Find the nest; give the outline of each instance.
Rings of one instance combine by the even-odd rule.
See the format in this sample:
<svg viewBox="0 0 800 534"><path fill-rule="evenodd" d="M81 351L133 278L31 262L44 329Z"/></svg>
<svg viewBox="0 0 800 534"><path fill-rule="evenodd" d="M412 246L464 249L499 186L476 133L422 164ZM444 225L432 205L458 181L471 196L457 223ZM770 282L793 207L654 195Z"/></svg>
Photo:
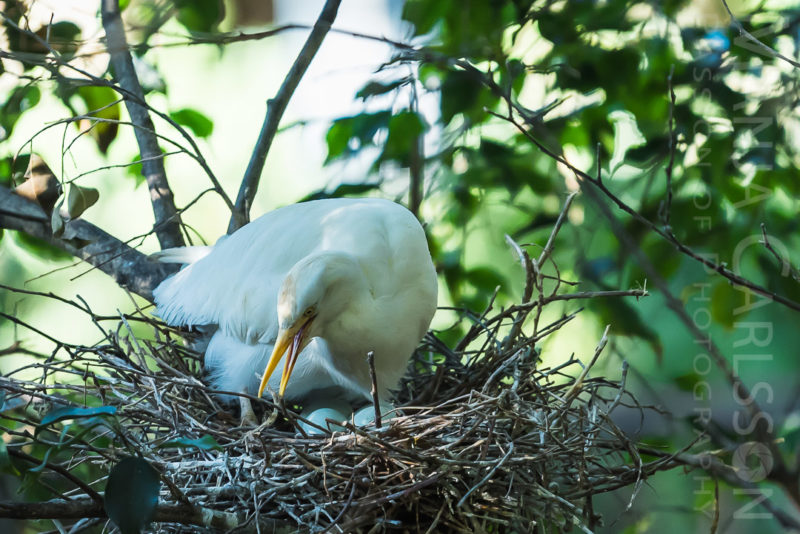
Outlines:
<svg viewBox="0 0 800 534"><path fill-rule="evenodd" d="M625 366L620 381L591 377L590 370L608 342L608 328L591 356L562 358L558 365L544 365L540 348L543 340L574 318L579 309L546 325L541 312L553 303L597 296L589 293L565 293L560 279L542 273L544 251L537 262L515 245L526 274L523 303L503 309L488 308L482 315L461 314L470 324L463 339L451 349L430 333L416 354L396 400L403 414L377 428L347 425L344 431L309 437L296 427L298 409L253 398L256 408L275 422L255 429L238 427L238 413L222 404L202 380L202 356L186 348L179 333L156 322L145 313L119 319L116 331L103 330L104 320L78 304L104 332L103 342L91 347L59 345L68 358L42 357L29 364L39 378L27 381L13 374L0 380L6 395L3 425L9 454L17 467L43 466L40 475L54 494L51 503L73 508L73 515L61 514L62 521L80 519L86 526L107 521L98 500L110 469L125 456L140 456L156 469L161 481L159 504L150 529L157 532L218 531L251 532L551 532L592 530L602 521L592 508L593 495L629 486L635 490L651 473L668 467L668 458L642 459L636 445L614 423L610 415L619 405L637 406L625 389ZM42 429L40 417L64 406L115 407L115 414L58 421Z"/></svg>

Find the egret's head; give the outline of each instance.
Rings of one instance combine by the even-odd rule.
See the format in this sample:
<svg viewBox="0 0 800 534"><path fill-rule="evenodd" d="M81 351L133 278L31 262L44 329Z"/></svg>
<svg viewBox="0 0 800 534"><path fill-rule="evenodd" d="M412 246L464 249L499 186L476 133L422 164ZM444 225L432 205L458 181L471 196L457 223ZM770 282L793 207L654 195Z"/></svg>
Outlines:
<svg viewBox="0 0 800 534"><path fill-rule="evenodd" d="M357 263L350 257L336 253L326 253L305 258L296 264L286 276L279 291L277 304L279 331L272 354L263 375L258 394L260 396L281 358L288 348L288 353L278 394L282 397L299 354L306 347L313 337L321 336L328 320L342 311L359 278L364 279Z"/></svg>

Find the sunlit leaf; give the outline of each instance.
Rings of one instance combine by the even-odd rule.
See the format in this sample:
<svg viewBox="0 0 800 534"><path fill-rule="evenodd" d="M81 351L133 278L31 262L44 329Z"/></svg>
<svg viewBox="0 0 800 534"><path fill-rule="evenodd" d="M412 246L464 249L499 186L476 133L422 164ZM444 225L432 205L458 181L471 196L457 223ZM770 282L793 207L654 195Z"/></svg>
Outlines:
<svg viewBox="0 0 800 534"><path fill-rule="evenodd" d="M210 136L213 131L213 122L207 116L196 110L188 108L184 108L170 113L170 117L178 123L189 128L197 136L203 138Z"/></svg>
<svg viewBox="0 0 800 534"><path fill-rule="evenodd" d="M614 145L613 154L609 163L609 175L613 175L623 163L626 154L630 149L644 145L646 140L640 131L637 124L636 117L631 112L616 110L609 113L609 119L612 123L614 128Z"/></svg>
<svg viewBox="0 0 800 534"><path fill-rule="evenodd" d="M105 86L84 86L79 87L76 94L83 100L86 106L88 118L82 119L77 123L82 132L87 132L95 141L101 153L105 154L111 143L116 137L118 130L118 121L120 117L120 109L119 96L112 88ZM91 118L100 119L96 121Z"/></svg>

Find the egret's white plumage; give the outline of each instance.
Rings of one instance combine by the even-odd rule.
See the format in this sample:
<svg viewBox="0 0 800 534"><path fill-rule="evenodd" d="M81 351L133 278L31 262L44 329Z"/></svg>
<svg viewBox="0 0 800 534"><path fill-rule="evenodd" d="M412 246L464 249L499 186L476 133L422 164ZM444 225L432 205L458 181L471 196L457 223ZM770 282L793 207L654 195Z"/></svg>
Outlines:
<svg viewBox="0 0 800 534"><path fill-rule="evenodd" d="M405 371L410 356L429 326L437 301L437 281L424 233L416 218L404 207L384 199L331 199L296 204L270 212L212 246L161 253L161 261L183 262L188 259L190 264L156 288L154 295L160 317L172 325L213 325L217 327L206 349L205 365L213 386L223 391L256 393L280 331L283 341L299 343L300 353L285 385L287 398L303 398L312 391L337 386L354 397L369 398L370 380L365 354L374 351L381 397L396 386ZM272 374L268 385L277 392L282 377Z"/></svg>

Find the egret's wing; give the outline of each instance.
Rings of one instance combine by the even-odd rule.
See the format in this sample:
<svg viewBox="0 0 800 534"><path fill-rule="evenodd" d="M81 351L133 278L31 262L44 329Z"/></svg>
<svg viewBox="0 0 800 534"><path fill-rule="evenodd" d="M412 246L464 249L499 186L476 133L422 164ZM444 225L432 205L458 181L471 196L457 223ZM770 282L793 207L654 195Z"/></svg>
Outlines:
<svg viewBox="0 0 800 534"><path fill-rule="evenodd" d="M299 204L279 209L262 216L216 244L208 255L189 265L157 287L154 293L159 315L169 324L186 325L217 324L225 333L251 343L258 341L272 342L277 334L277 295L283 279L294 264L309 253L319 249L322 231L320 221L340 204L322 201Z"/></svg>
<svg viewBox="0 0 800 534"><path fill-rule="evenodd" d="M347 252L358 258L377 293L383 293L398 284L386 277L386 272L406 272L402 269L388 269L392 264L413 261L416 256L403 245L410 231L424 236L421 229L411 213L390 201L374 199L333 199L291 205L266 214L216 244L211 252L163 282L154 292L159 315L170 324L192 325L217 324L227 334L247 342L272 342L277 334L277 295L285 276L298 261L310 254L331 250Z"/></svg>
<svg viewBox="0 0 800 534"><path fill-rule="evenodd" d="M178 273L164 281L153 293L159 314L169 324L195 325L204 324L216 324L228 334L248 342L254 342L266 334L274 338L277 328L276 308L278 290L285 274L294 262L297 251L289 247L283 234L286 221L279 217L264 217L244 227L215 246L210 254L187 266Z"/></svg>

